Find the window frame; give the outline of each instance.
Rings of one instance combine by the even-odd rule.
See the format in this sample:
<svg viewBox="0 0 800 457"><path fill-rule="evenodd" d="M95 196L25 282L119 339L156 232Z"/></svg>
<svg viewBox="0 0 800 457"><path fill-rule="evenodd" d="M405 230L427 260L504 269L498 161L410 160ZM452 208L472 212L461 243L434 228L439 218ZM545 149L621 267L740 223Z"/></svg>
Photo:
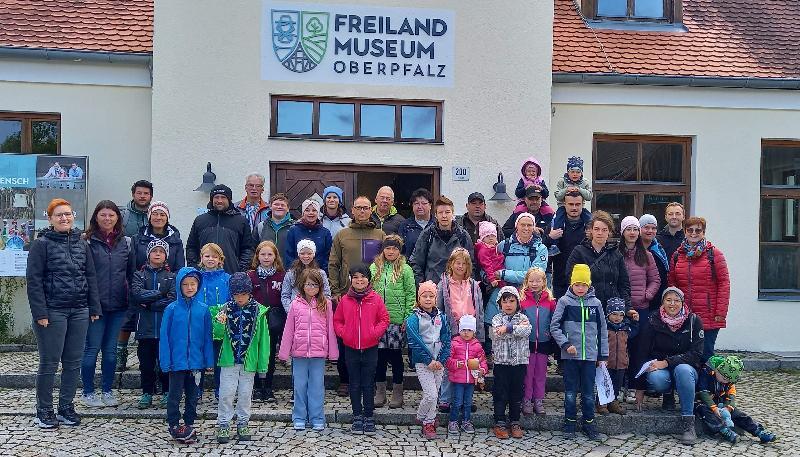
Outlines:
<svg viewBox="0 0 800 457"><path fill-rule="evenodd" d="M761 251L766 246L786 246L800 248L800 236L796 242L790 241L762 241L762 230L761 217L764 199L773 199L782 200L791 199L800 200L800 187L791 187L783 185L765 185L762 181L764 162L764 148L781 147L800 148L800 140L780 140L762 139L760 163L758 178L759 182L759 230L758 234L759 250L758 281L758 300L767 301L800 301L800 289L761 289Z"/></svg>
<svg viewBox="0 0 800 457"><path fill-rule="evenodd" d="M665 17L661 18L638 17L634 16L634 8L636 0L627 0L627 13L625 17L602 16L598 14L598 4L600 0L581 0L581 8L583 16L588 19L598 21L649 23L678 24L682 23L682 6L683 0L663 0L664 6Z"/></svg>
<svg viewBox="0 0 800 457"><path fill-rule="evenodd" d="M20 148L19 154L50 155L61 155L61 117L60 113L28 112L0 111L0 121L21 121L22 125L21 129ZM37 121L56 122L57 137L56 140L57 146L56 151L37 153L32 152L32 123Z"/></svg>
<svg viewBox="0 0 800 457"><path fill-rule="evenodd" d="M269 138L292 139L304 139L351 142L362 142L428 144L443 144L443 116L444 100L408 99L368 98L294 95L284 94L270 94L270 129ZM312 102L312 134L278 133L278 103L281 101ZM320 103L354 104L353 136L322 135L319 132L320 116ZM390 105L395 107L394 137L370 137L361 135L361 105ZM435 134L433 139L416 138L402 138L402 106L436 107L435 127Z"/></svg>
<svg viewBox="0 0 800 457"><path fill-rule="evenodd" d="M690 214L690 200L692 188L691 169L692 138L680 136L646 135L604 134L595 134L593 138L592 159L592 190L594 194L592 201L592 211L597 210L598 194L634 194L634 216L639 217L643 214L645 195L653 194L681 196L686 214ZM598 155L598 142L634 143L638 145L636 163L636 176L641 178L642 170L642 154L643 144L656 144L660 143L683 144L682 177L682 182L630 181L597 180Z"/></svg>

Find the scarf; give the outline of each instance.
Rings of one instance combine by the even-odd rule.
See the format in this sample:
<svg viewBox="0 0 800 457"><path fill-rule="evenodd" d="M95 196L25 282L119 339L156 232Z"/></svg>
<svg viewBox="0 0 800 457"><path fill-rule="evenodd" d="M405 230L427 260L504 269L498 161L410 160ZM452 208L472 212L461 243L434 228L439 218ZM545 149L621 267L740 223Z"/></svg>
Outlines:
<svg viewBox="0 0 800 457"><path fill-rule="evenodd" d="M312 229L320 225L320 221L318 219L313 222L309 223L305 219L301 219L300 222L303 226L309 229Z"/></svg>
<svg viewBox="0 0 800 457"><path fill-rule="evenodd" d="M660 317L663 322L669 327L672 332L675 332L680 329L689 315L684 305L676 316L669 316L666 312L663 306L659 308L660 310Z"/></svg>
<svg viewBox="0 0 800 457"><path fill-rule="evenodd" d="M271 217L267 220L271 226L274 231L278 231L283 225L287 221L290 219L290 213L287 212L287 213L281 220L276 223Z"/></svg>
<svg viewBox="0 0 800 457"><path fill-rule="evenodd" d="M359 292L355 290L352 286L348 289L347 295L354 298L360 303L365 296L372 292L372 286L370 285L363 291Z"/></svg>
<svg viewBox="0 0 800 457"><path fill-rule="evenodd" d="M275 274L276 273L276 269L273 265L273 267L265 268L259 265L256 270L257 274L258 277L263 280Z"/></svg>
<svg viewBox="0 0 800 457"><path fill-rule="evenodd" d="M685 238L682 243L681 246L684 250L688 259L699 258L705 251L707 247L707 242L705 238L701 239L695 246L691 246L687 238Z"/></svg>
<svg viewBox="0 0 800 457"><path fill-rule="evenodd" d="M669 271L669 261L667 255L665 251L656 238L655 237L652 241L649 249L656 259L658 259L665 268L666 271Z"/></svg>

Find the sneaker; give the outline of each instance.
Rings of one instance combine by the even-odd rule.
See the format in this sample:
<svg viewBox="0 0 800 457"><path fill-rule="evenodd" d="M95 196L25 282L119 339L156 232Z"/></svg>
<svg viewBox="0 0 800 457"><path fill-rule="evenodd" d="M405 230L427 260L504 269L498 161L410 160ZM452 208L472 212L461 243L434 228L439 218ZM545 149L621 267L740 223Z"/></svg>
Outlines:
<svg viewBox="0 0 800 457"><path fill-rule="evenodd" d="M523 438L524 434L524 432L520 424L518 423L512 423L511 426L510 431L511 437L516 438L514 439L519 439Z"/></svg>
<svg viewBox="0 0 800 457"><path fill-rule="evenodd" d="M440 402L438 405L438 408L439 412L444 413L449 413L450 411L450 407L449 403L444 402Z"/></svg>
<svg viewBox="0 0 800 457"><path fill-rule="evenodd" d="M65 425L72 426L76 426L80 425L81 418L75 411L73 405L63 409L59 409L56 419L61 423Z"/></svg>
<svg viewBox="0 0 800 457"><path fill-rule="evenodd" d="M160 402L160 406L161 408L165 408L167 407L168 399L168 393L164 393L161 397Z"/></svg>
<svg viewBox="0 0 800 457"><path fill-rule="evenodd" d="M192 428L184 425L175 425L169 427L169 432L173 439L181 443L185 443L193 437L195 432Z"/></svg>
<svg viewBox="0 0 800 457"><path fill-rule="evenodd" d="M564 425L562 430L566 439L574 439L576 434L576 420L565 419Z"/></svg>
<svg viewBox="0 0 800 457"><path fill-rule="evenodd" d="M471 421L463 421L461 425L461 430L465 433L470 434L474 434L475 430L474 426Z"/></svg>
<svg viewBox="0 0 800 457"><path fill-rule="evenodd" d="M55 415L52 410L37 410L36 416L33 423L42 429L57 429L59 426L59 421Z"/></svg>
<svg viewBox="0 0 800 457"><path fill-rule="evenodd" d="M252 436L252 434L248 426L246 425L240 425L238 426L237 427L237 440L240 441L250 441Z"/></svg>
<svg viewBox="0 0 800 457"><path fill-rule="evenodd" d="M720 430L720 434L724 439L732 444L735 444L738 440L738 435L732 428L728 427L725 427Z"/></svg>
<svg viewBox="0 0 800 457"><path fill-rule="evenodd" d="M635 404L636 402L635 390L633 389L627 389L626 391L625 398L625 402L628 403ZM674 401L674 396L673 399Z"/></svg>
<svg viewBox="0 0 800 457"><path fill-rule="evenodd" d="M101 398L103 405L108 406L114 407L119 405L119 403L115 396L112 392L103 392Z"/></svg>
<svg viewBox="0 0 800 457"><path fill-rule="evenodd" d="M543 416L545 415L545 411L543 399L535 399L533 402L533 410L535 414L539 416Z"/></svg>
<svg viewBox="0 0 800 457"><path fill-rule="evenodd" d="M351 433L359 435L364 433L364 425L363 418L360 416L355 416L354 415L353 420L351 427Z"/></svg>
<svg viewBox="0 0 800 457"><path fill-rule="evenodd" d="M503 424L499 424L495 425L493 430L496 437L501 440L510 438L509 437L509 432L505 425Z"/></svg>
<svg viewBox="0 0 800 457"><path fill-rule="evenodd" d="M197 440L196 432L192 426L186 425L184 426L188 431L186 438L182 441L186 444L191 444L196 442Z"/></svg>
<svg viewBox="0 0 800 457"><path fill-rule="evenodd" d="M82 399L83 404L87 407L103 407L104 405L103 401L98 395L94 393L88 394L83 394Z"/></svg>
<svg viewBox="0 0 800 457"><path fill-rule="evenodd" d="M296 431L304 431L306 427L306 423L301 421L298 421L293 423L293 429Z"/></svg>
<svg viewBox="0 0 800 457"><path fill-rule="evenodd" d="M230 429L228 426L224 426L220 425L217 429L216 438L218 443L223 444L227 444L230 440Z"/></svg>
<svg viewBox="0 0 800 457"><path fill-rule="evenodd" d="M427 424L423 424L422 429L422 436L427 439L432 440L437 438L436 427L435 423L429 423Z"/></svg>
<svg viewBox="0 0 800 457"><path fill-rule="evenodd" d="M143 393L138 403L138 408L140 409L144 409L148 408L152 406L152 394L147 393Z"/></svg>
<svg viewBox="0 0 800 457"><path fill-rule="evenodd" d="M456 435L460 434L460 430L459 423L456 421L450 421L448 427L447 431L448 435Z"/></svg>
<svg viewBox="0 0 800 457"><path fill-rule="evenodd" d="M325 429L325 424L323 423L316 423L318 424L313 424L312 429L313 431L317 431L317 432L326 430Z"/></svg>
<svg viewBox="0 0 800 457"><path fill-rule="evenodd" d="M594 421L588 422L590 421L584 421L582 427L582 432L589 440L596 441L600 441L600 437L598 431L597 433L596 427Z"/></svg>
<svg viewBox="0 0 800 457"><path fill-rule="evenodd" d="M776 441L777 437L775 434L765 430L763 428L759 428L759 430L756 435L759 439L761 444L765 444Z"/></svg>
<svg viewBox="0 0 800 457"><path fill-rule="evenodd" d="M527 399L523 401L522 406L522 414L526 416L529 416L534 414L533 405L531 401Z"/></svg>
<svg viewBox="0 0 800 457"><path fill-rule="evenodd" d="M376 427L375 422L373 417L364 418L363 429L364 434L368 435L372 435L376 434Z"/></svg>

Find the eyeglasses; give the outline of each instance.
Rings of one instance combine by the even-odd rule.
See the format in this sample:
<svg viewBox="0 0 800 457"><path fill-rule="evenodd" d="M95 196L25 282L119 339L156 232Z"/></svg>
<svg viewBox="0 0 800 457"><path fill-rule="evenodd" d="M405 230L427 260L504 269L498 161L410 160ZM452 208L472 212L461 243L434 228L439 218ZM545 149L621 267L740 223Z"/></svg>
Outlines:
<svg viewBox="0 0 800 457"><path fill-rule="evenodd" d="M367 211L371 210L371 207L369 206L355 206L353 207L355 210L362 211Z"/></svg>
<svg viewBox="0 0 800 457"><path fill-rule="evenodd" d="M315 283L306 283L305 282L304 287L315 288L319 288L319 285Z"/></svg>
<svg viewBox="0 0 800 457"><path fill-rule="evenodd" d="M251 183L245 185L247 186L244 187L251 188L262 188L265 186L262 184L249 184Z"/></svg>
<svg viewBox="0 0 800 457"><path fill-rule="evenodd" d="M684 229L685 232L691 234L700 234L704 232L705 231L701 228L690 228L692 227Z"/></svg>
<svg viewBox="0 0 800 457"><path fill-rule="evenodd" d="M70 211L70 212L55 213L51 216L56 219L65 218L69 218L74 217L75 213Z"/></svg>

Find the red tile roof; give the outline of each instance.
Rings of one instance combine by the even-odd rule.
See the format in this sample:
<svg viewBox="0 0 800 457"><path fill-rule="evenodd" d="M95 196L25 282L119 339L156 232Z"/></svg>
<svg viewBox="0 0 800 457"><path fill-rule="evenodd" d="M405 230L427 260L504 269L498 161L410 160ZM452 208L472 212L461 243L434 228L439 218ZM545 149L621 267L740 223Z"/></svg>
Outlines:
<svg viewBox="0 0 800 457"><path fill-rule="evenodd" d="M0 5L0 47L44 48L101 52L140 53L152 53L153 21L153 0L1 0Z"/></svg>
<svg viewBox="0 0 800 457"><path fill-rule="evenodd" d="M683 0L683 21L689 32L650 32L590 29L577 12L573 0L555 0L553 71L568 73L608 73L671 76L736 77L755 78L800 78L800 11L797 0Z"/></svg>

